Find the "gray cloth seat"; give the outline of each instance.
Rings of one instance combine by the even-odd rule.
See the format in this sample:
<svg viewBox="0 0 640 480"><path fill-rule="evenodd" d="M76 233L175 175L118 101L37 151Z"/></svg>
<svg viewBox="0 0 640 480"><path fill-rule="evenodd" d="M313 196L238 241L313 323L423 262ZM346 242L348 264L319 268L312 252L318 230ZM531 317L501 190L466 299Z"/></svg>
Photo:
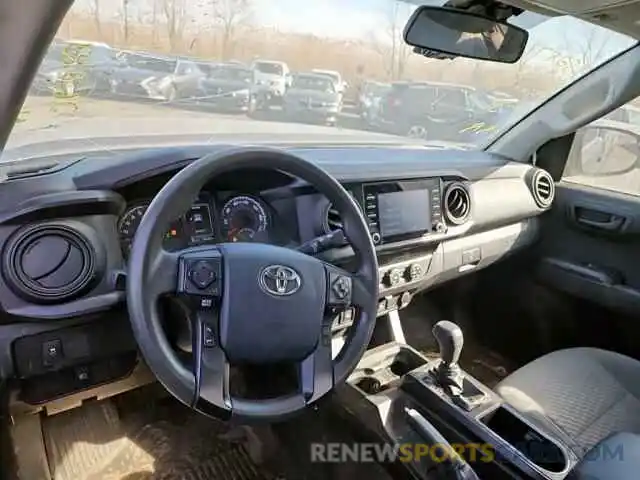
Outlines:
<svg viewBox="0 0 640 480"><path fill-rule="evenodd" d="M511 374L496 386L496 392L539 429L561 441L575 453L578 459L583 458L587 451L604 439L618 432L640 433L640 362L629 357L612 352L593 348L573 348L553 352L535 360Z"/></svg>

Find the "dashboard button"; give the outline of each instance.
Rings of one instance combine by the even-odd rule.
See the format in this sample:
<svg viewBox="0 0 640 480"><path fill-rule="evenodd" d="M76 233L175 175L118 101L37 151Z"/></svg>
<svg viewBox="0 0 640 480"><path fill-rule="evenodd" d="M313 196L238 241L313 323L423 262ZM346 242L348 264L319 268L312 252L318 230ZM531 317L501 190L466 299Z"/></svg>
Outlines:
<svg viewBox="0 0 640 480"><path fill-rule="evenodd" d="M371 236L373 243L376 245L380 244L381 238L380 234L376 232L374 232Z"/></svg>
<svg viewBox="0 0 640 480"><path fill-rule="evenodd" d="M42 344L42 358L44 366L52 366L61 360L63 356L61 340L57 339L47 341Z"/></svg>
<svg viewBox="0 0 640 480"><path fill-rule="evenodd" d="M404 274L406 281L417 281L423 274L423 270L421 265L417 263L409 265L405 270Z"/></svg>
<svg viewBox="0 0 640 480"><path fill-rule="evenodd" d="M398 304L398 297L394 296L390 296L386 298L386 308L392 310L392 309L396 309Z"/></svg>
<svg viewBox="0 0 640 480"><path fill-rule="evenodd" d="M386 273L384 284L390 287L396 286L401 283L403 271L397 268L395 268Z"/></svg>
<svg viewBox="0 0 640 480"><path fill-rule="evenodd" d="M410 302L412 298L412 295L408 292L404 292L401 296L399 302L399 306L402 308L407 307Z"/></svg>

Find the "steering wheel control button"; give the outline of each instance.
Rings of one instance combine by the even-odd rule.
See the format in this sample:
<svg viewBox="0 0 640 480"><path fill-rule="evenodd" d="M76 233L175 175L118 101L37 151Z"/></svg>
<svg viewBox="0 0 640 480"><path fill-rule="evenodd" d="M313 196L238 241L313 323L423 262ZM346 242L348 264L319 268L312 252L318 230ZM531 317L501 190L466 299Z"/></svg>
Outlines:
<svg viewBox="0 0 640 480"><path fill-rule="evenodd" d="M216 346L216 341L215 332L213 328L209 325L204 324L203 329L203 346L209 348Z"/></svg>
<svg viewBox="0 0 640 480"><path fill-rule="evenodd" d="M189 271L189 277L192 283L199 289L203 290L210 286L217 278L215 267L209 260L200 260L193 263Z"/></svg>
<svg viewBox="0 0 640 480"><path fill-rule="evenodd" d="M328 275L329 284L328 295L329 296L328 303L333 306L347 306L351 304L352 288L352 279L349 277L338 272L329 270Z"/></svg>
<svg viewBox="0 0 640 480"><path fill-rule="evenodd" d="M181 270L179 291L189 295L210 296L214 297L220 295L221 279L221 259L218 257L203 257L202 253L198 256L187 254L181 260ZM209 308L205 305L202 305L203 308Z"/></svg>
<svg viewBox="0 0 640 480"><path fill-rule="evenodd" d="M350 287L350 280L345 277L340 277L334 281L332 288L333 292L337 299L343 301L349 296L351 288Z"/></svg>

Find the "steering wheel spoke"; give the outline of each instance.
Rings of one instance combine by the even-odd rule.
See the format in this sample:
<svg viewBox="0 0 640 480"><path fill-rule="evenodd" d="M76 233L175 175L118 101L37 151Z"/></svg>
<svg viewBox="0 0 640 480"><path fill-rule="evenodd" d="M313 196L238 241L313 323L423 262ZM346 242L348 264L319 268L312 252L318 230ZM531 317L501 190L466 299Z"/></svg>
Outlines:
<svg viewBox="0 0 640 480"><path fill-rule="evenodd" d="M192 319L194 375L195 379L195 389L192 404L192 408L224 417L230 415L232 407L229 386L230 366L225 353L220 345L219 322L216 308L196 309Z"/></svg>
<svg viewBox="0 0 640 480"><path fill-rule="evenodd" d="M145 286L150 295L157 299L157 297L167 294L172 294L176 293L178 285L177 278L177 274L180 256L178 252L170 252L161 247L157 253L150 269L148 277L145 283Z"/></svg>
<svg viewBox="0 0 640 480"><path fill-rule="evenodd" d="M299 366L299 379L300 391L303 396L306 403L311 403L328 393L335 385L331 343L331 319L327 318L323 324L321 335L317 347L314 352L301 362Z"/></svg>

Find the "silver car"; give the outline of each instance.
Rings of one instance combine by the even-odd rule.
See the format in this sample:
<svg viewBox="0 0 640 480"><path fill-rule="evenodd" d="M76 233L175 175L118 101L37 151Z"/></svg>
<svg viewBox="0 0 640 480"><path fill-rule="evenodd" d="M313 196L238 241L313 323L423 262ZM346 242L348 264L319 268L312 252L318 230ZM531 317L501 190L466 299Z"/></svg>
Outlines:
<svg viewBox="0 0 640 480"><path fill-rule="evenodd" d="M310 73L300 73L293 76L291 87L286 92L284 98L284 113L287 118L294 121L321 123L335 126L340 109L340 94L337 92L333 81L325 75Z"/></svg>

